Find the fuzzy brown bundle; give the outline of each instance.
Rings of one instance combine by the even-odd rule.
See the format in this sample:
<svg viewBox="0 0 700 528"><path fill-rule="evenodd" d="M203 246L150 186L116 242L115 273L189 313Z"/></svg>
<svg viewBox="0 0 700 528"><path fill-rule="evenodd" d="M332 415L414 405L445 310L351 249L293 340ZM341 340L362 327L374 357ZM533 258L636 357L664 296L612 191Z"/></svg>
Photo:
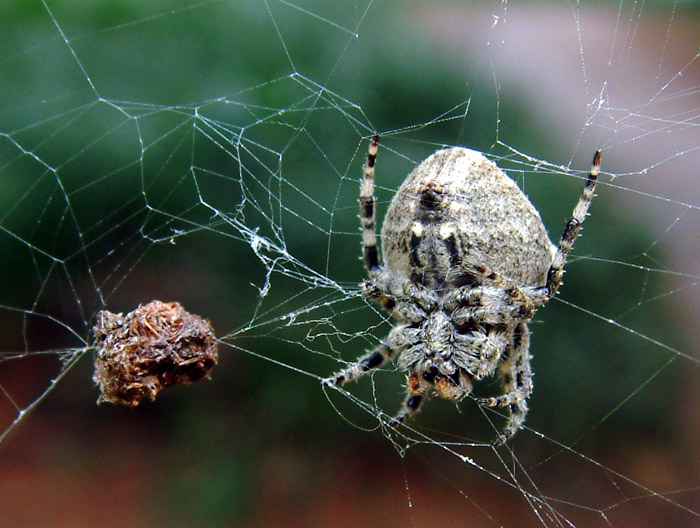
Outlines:
<svg viewBox="0 0 700 528"><path fill-rule="evenodd" d="M216 338L209 321L188 313L179 303L153 301L124 315L120 313L116 314L105 310L98 313L96 325L93 329L98 350L93 381L99 385L101 392L98 403L105 401L135 407L145 396L153 400L160 391L167 387L183 383L192 383L208 377L218 358Z"/></svg>

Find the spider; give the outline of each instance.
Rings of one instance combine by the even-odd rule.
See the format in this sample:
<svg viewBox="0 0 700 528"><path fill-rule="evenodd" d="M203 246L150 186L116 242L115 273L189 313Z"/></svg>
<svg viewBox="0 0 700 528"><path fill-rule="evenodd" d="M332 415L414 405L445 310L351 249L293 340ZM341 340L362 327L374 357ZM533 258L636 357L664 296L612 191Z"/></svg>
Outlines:
<svg viewBox="0 0 700 528"><path fill-rule="evenodd" d="M408 372L407 393L402 410L388 423L396 428L419 411L431 388L436 396L457 401L472 393L472 381L498 374L503 384L503 395L475 399L479 405L506 408L509 420L492 443L495 448L506 443L523 424L528 410L527 400L533 388L529 349L530 335L527 325L537 308L553 297L561 285L565 263L593 198L602 155L597 151L585 186L557 247L551 242L537 210L509 177L479 152L457 147L436 151L409 174L390 203L381 232L383 265L378 251L375 222L374 174L378 143L377 135L371 139L360 190L360 214L364 260L370 277L362 284L362 295L379 302L397 322L386 338L352 365L322 382L327 386L337 386L356 379L386 363L398 353L398 365Z"/></svg>

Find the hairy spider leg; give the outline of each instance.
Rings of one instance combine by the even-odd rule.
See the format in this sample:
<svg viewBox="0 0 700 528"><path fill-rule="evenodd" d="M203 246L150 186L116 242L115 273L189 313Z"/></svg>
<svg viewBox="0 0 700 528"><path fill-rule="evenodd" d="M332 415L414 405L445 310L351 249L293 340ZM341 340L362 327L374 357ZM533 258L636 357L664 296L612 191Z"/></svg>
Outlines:
<svg viewBox="0 0 700 528"><path fill-rule="evenodd" d="M397 427L409 420L418 412L428 396L428 390L432 385L435 389L434 394L445 399L459 401L471 392L471 377L464 369L460 369L450 377L439 374L437 368L433 367L426 370L419 369L412 371L408 378L407 385L407 396L403 404L402 410L388 424L393 427Z"/></svg>
<svg viewBox="0 0 700 528"><path fill-rule="evenodd" d="M371 275L380 270L380 261L379 252L377 244L376 225L376 200L374 194L374 182L375 164L378 148L378 135L374 135L371 140L368 150L367 159L364 167L363 176L360 189L360 217L362 233L363 255L365 264Z"/></svg>
<svg viewBox="0 0 700 528"><path fill-rule="evenodd" d="M522 320L529 320L534 315L535 307L530 296L513 281L505 277L485 266L473 266L468 269L463 268L453 281L458 283L467 277L471 278L466 285L458 287L448 295L448 303L456 303L458 306L453 313L453 319L461 324L465 324L470 320L492 324L509 324L513 321ZM501 303L506 303L511 307L510 311L504 311L501 307ZM500 300L493 298L499 291L504 293Z"/></svg>
<svg viewBox="0 0 700 528"><path fill-rule="evenodd" d="M407 384L408 394L403 404L402 409L389 423L390 426L397 427L409 420L417 413L427 397L428 389L435 377L435 373L431 371L426 372L423 376L420 376L417 371L412 371L408 378Z"/></svg>
<svg viewBox="0 0 700 528"><path fill-rule="evenodd" d="M501 406L508 406L510 415L506 425L492 443L493 447L498 447L506 443L521 427L524 422L528 410L527 399L532 391L532 375L530 365L530 357L528 353L530 341L529 332L526 323L520 323L513 334L513 338L506 352L507 358L501 363L500 370L506 381L504 385L505 394L501 396L488 398L476 398L478 404L490 407Z"/></svg>
<svg viewBox="0 0 700 528"><path fill-rule="evenodd" d="M505 327L489 326L474 332L471 335L477 339L471 344L473 352L479 355L470 359L469 371L478 381L495 373L496 368L504 358L508 358L507 349L513 338L507 333Z"/></svg>
<svg viewBox="0 0 700 528"><path fill-rule="evenodd" d="M433 382L435 389L434 394L444 399L459 401L472 392L471 374L462 368L458 368L456 372L450 376L438 376Z"/></svg>
<svg viewBox="0 0 700 528"><path fill-rule="evenodd" d="M365 374L381 366L394 356L395 350L384 343L381 343L361 357L359 360L340 372L329 378L323 380L324 385L341 385L347 382L356 380Z"/></svg>
<svg viewBox="0 0 700 528"><path fill-rule="evenodd" d="M574 244L593 198L598 176L600 171L601 157L601 153L599 149L594 156L592 164L586 185L573 211L571 219L567 223L564 230L551 266L548 271L545 292L546 297L541 301L544 302L555 295L562 282L564 266L566 262L567 256Z"/></svg>

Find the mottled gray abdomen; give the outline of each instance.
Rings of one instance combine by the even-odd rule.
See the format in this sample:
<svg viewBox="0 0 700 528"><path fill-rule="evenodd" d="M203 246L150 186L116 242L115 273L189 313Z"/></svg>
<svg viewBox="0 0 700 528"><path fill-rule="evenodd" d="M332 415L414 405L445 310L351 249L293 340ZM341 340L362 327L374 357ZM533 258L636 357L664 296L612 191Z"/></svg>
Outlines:
<svg viewBox="0 0 700 528"><path fill-rule="evenodd" d="M394 274L409 278L415 273L427 273L445 277L450 270L462 267L485 266L515 281L521 286L543 286L556 249L549 239L538 212L513 181L482 154L465 148L452 148L438 151L424 161L410 173L393 198L386 215L382 229L382 247L385 264Z"/></svg>

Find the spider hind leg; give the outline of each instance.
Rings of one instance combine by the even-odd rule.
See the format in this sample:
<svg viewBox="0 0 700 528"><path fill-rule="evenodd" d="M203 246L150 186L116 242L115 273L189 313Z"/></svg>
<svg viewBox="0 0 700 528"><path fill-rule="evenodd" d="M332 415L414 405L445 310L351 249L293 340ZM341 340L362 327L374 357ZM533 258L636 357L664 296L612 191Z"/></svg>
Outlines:
<svg viewBox="0 0 700 528"><path fill-rule="evenodd" d="M409 375L407 383L408 395L404 401L402 410L390 421L389 425L393 427L397 427L410 419L419 411L427 396L427 392L431 382L424 376L419 375L415 370Z"/></svg>
<svg viewBox="0 0 700 528"><path fill-rule="evenodd" d="M472 387L470 374L466 370L460 368L453 374L449 376L439 376L434 382L435 389L434 394L444 399L455 401L459 401L471 393Z"/></svg>
<svg viewBox="0 0 700 528"><path fill-rule="evenodd" d="M500 369L505 380L503 396L476 399L478 404L490 407L501 406L508 406L509 416L507 424L492 443L494 447L502 446L520 429L524 422L528 411L527 400L532 391L532 375L530 367L530 357L528 353L529 345L529 331L525 323L521 323L515 330L511 344L507 352L507 359L501 364Z"/></svg>
<svg viewBox="0 0 700 528"><path fill-rule="evenodd" d="M418 412L428 396L428 389L433 386L435 395L448 400L459 401L471 392L472 387L470 376L465 370L459 369L453 374L449 376L440 373L436 367L431 367L421 372L414 371L409 375L407 384L408 394L404 402L401 412L391 420L390 425L395 427L406 422Z"/></svg>

